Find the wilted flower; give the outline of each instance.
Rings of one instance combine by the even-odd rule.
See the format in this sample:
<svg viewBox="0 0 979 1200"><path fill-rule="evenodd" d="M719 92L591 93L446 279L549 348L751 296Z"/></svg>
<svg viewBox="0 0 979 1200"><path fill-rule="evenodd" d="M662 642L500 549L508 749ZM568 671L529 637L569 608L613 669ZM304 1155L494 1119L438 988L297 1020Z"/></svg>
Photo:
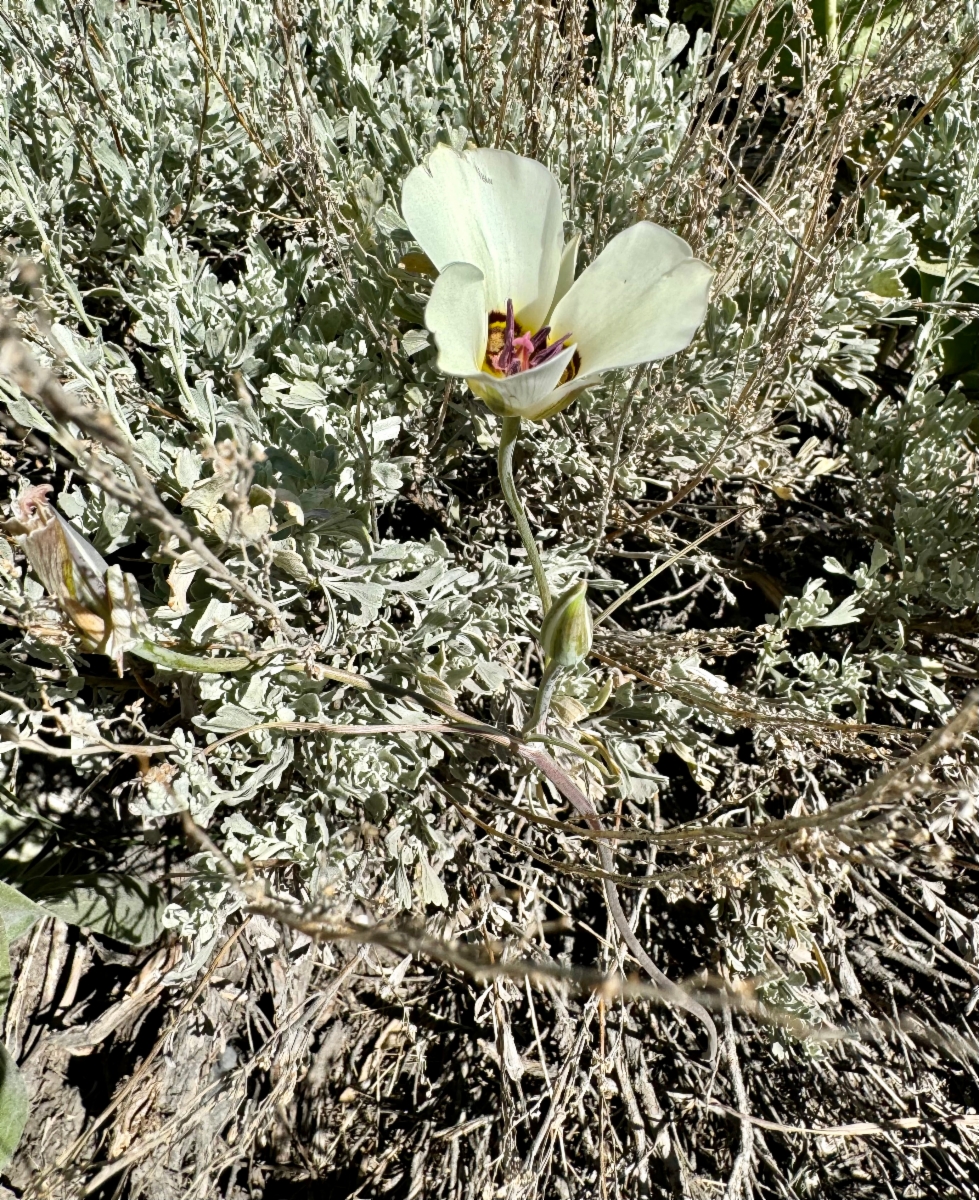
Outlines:
<svg viewBox="0 0 979 1200"><path fill-rule="evenodd" d="M92 544L49 503L50 485L27 487L12 503L13 520L0 524L24 552L30 566L52 598L57 601L78 632L84 649L105 654L114 660L119 675L123 674L123 657L127 652L171 670L215 674L241 671L253 664L246 656L207 658L189 654L157 644L152 638L135 578L105 561Z"/></svg>
<svg viewBox="0 0 979 1200"><path fill-rule="evenodd" d="M86 649L106 654L114 660L121 675L123 654L133 646L138 628L145 620L135 580L115 566L110 567L91 543L57 512L48 499L51 486L28 486L12 503L13 519L4 526L22 549L32 569L50 596L55 599L77 630Z"/></svg>
<svg viewBox="0 0 979 1200"><path fill-rule="evenodd" d="M441 144L405 179L401 210L412 234L439 271L424 317L438 347L438 366L445 374L464 377L474 393L500 416L542 420L561 410L606 372L668 357L686 347L705 316L712 272L680 237L653 223L642 220L614 238L576 281L574 277L578 236L564 244L562 204L558 182L542 164L507 151L484 149L457 152Z"/></svg>
<svg viewBox="0 0 979 1200"><path fill-rule="evenodd" d="M583 580L572 586L555 600L545 616L541 628L540 641L548 662L560 667L570 667L582 661L591 650L593 631L592 620L586 596L587 582Z"/></svg>

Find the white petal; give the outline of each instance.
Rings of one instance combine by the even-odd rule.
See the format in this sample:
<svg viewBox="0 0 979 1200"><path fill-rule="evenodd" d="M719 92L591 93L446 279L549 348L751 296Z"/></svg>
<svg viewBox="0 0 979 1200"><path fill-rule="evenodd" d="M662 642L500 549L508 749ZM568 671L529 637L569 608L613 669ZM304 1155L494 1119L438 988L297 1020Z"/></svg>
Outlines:
<svg viewBox="0 0 979 1200"><path fill-rule="evenodd" d="M558 387L548 395L546 405L541 405L537 414L531 420L545 420L566 408L586 389L601 382L602 374L583 375L579 374L572 380Z"/></svg>
<svg viewBox="0 0 979 1200"><path fill-rule="evenodd" d="M560 267L563 217L558 183L543 164L505 151L488 149L460 152L440 144L406 179L402 195L402 214L415 239L440 271L450 262L468 262L482 270L486 281L486 300L491 310L505 311L507 298L513 300L517 320L533 329L541 327L550 308Z"/></svg>
<svg viewBox="0 0 979 1200"><path fill-rule="evenodd" d="M572 344L554 358L538 367L506 377L497 377L485 371L467 379L470 388L498 416L517 416L530 420L540 420L550 413L553 396L559 380L574 355L575 348Z"/></svg>
<svg viewBox="0 0 979 1200"><path fill-rule="evenodd" d="M67 520L57 510L52 510L65 535L71 551L72 560L84 573L86 578L99 594L104 593L104 576L110 566L93 545Z"/></svg>
<svg viewBox="0 0 979 1200"><path fill-rule="evenodd" d="M425 311L426 326L433 333L438 349L438 369L447 375L468 376L481 370L485 356L488 333L487 311L483 273L476 267L466 262L454 262L445 266L435 283Z"/></svg>
<svg viewBox="0 0 979 1200"><path fill-rule="evenodd" d="M575 232L565 245L562 253L557 284L555 290L552 305L556 305L570 289L574 281L577 257L581 236L581 232Z"/></svg>
<svg viewBox="0 0 979 1200"><path fill-rule="evenodd" d="M578 344L582 374L591 374L664 358L685 348L705 318L713 270L695 257L685 241L654 223L640 222L616 236L576 281L552 313L550 323L556 335L571 334Z"/></svg>

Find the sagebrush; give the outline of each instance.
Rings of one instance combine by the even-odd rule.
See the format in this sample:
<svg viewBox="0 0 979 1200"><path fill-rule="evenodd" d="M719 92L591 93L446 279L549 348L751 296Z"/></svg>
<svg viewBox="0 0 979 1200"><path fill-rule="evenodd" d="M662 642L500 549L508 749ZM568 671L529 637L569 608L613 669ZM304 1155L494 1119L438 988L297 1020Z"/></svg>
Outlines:
<svg viewBox="0 0 979 1200"><path fill-rule="evenodd" d="M4 1040L33 1108L4 1181L16 1196L846 1196L967 1196L975 1190L979 969L974 682L979 672L979 124L977 12L963 3L644 5L419 1L1 2L0 182L5 288L0 355L7 498L48 483L59 511L137 583L154 640L189 655L248 659L237 673L199 674L91 654L10 541L1 540L3 879L76 924L40 920L16 942ZM652 219L681 235L716 272L707 323L684 354L611 378L546 423L524 426L515 471L554 591L587 576L595 613L659 566L664 568L597 629L591 658L564 676L552 703L548 751L602 813L631 927L661 969L714 1009L722 1049L712 1069L698 1024L616 981L636 970L603 903L596 838L531 763L444 715L451 709L515 737L528 721L541 673L539 596L495 475L500 421L441 374L422 316L433 279L398 209L404 177L438 143L502 147L544 162L558 178L583 265L635 220ZM830 1136L804 1132L894 1119L901 1125Z"/></svg>

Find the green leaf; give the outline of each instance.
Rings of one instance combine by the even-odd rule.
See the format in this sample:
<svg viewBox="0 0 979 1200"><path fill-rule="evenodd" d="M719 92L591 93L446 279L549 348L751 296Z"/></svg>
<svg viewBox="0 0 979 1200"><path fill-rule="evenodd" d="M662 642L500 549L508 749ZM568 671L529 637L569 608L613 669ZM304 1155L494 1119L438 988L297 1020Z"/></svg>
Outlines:
<svg viewBox="0 0 979 1200"><path fill-rule="evenodd" d="M35 902L7 883L0 881L0 919L5 927L7 940L12 943L29 930L36 921L45 914Z"/></svg>
<svg viewBox="0 0 979 1200"><path fill-rule="evenodd" d="M865 610L858 605L858 596L852 595L847 597L831 612L819 619L816 623L821 627L839 626L856 622Z"/></svg>
<svg viewBox="0 0 979 1200"><path fill-rule="evenodd" d="M445 887L441 879L423 853L419 855L417 877L418 891L422 904L431 904L438 907L444 908L448 906L449 900Z"/></svg>
<svg viewBox="0 0 979 1200"><path fill-rule="evenodd" d="M5 397L5 403L13 419L27 428L36 429L48 434L53 434L54 430L52 426L36 408L23 395L13 397Z"/></svg>
<svg viewBox="0 0 979 1200"><path fill-rule="evenodd" d="M253 665L252 660L244 656L204 657L183 653L145 640L141 640L127 647L130 653L170 670L204 674L213 674L236 673Z"/></svg>
<svg viewBox="0 0 979 1200"><path fill-rule="evenodd" d="M405 332L402 338L402 346L406 354L411 356L422 351L430 346L430 339L425 331L412 329Z"/></svg>
<svg viewBox="0 0 979 1200"><path fill-rule="evenodd" d="M0 923L0 1023L2 1021L10 995L12 980L9 953L9 947L6 930L1 920Z"/></svg>
<svg viewBox="0 0 979 1200"><path fill-rule="evenodd" d="M26 1089L18 1067L4 1045L0 1042L0 1169L6 1166L12 1157L20 1140L28 1115L28 1098Z"/></svg>
<svg viewBox="0 0 979 1200"><path fill-rule="evenodd" d="M869 283L869 290L880 296L887 298L900 298L905 292L896 268L888 268L874 274Z"/></svg>
<svg viewBox="0 0 979 1200"><path fill-rule="evenodd" d="M261 720L256 714L232 703L227 703L222 705L214 715L208 719L205 725L206 729L220 733L235 732L255 725Z"/></svg>
<svg viewBox="0 0 979 1200"><path fill-rule="evenodd" d="M152 942L159 936L164 899L158 886L133 877L108 873L50 878L38 882L45 892L37 897L47 912L69 923L84 927L132 946L143 946Z"/></svg>

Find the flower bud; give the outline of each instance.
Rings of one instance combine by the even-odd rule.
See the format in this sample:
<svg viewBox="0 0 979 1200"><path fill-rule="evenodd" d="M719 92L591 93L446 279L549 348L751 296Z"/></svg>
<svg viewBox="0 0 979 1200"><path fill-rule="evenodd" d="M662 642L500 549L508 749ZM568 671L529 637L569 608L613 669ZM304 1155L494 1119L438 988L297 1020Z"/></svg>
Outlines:
<svg viewBox="0 0 979 1200"><path fill-rule="evenodd" d="M592 643L592 619L586 596L588 582L583 580L570 588L557 598L545 616L541 628L540 638L548 663L563 667L570 667L582 661L590 651Z"/></svg>

